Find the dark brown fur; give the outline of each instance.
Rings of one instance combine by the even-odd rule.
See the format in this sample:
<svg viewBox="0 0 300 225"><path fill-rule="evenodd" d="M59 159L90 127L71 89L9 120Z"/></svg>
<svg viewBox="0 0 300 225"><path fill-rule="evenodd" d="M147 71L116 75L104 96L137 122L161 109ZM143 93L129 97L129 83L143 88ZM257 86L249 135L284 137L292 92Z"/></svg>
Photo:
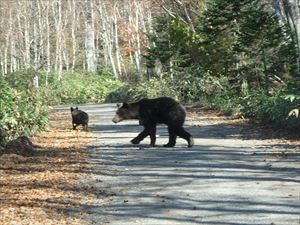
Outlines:
<svg viewBox="0 0 300 225"><path fill-rule="evenodd" d="M88 131L88 122L89 118L87 113L78 109L78 107L75 108L71 107L72 122L73 130L75 130L77 126L81 125L83 126L83 130Z"/></svg>
<svg viewBox="0 0 300 225"><path fill-rule="evenodd" d="M138 119L143 126L144 126L144 130L135 138L131 142L134 144L138 144L146 137L150 135L151 142L150 146L155 146L156 138L156 125L162 123L168 125L169 137L169 142L163 146L168 147L174 147L176 143L176 138L178 136L188 141L188 147L192 147L194 143L193 138L183 127L184 121L185 123L186 112L183 106L179 103L173 99L168 97L159 97L161 98L151 99L144 98L137 102L132 103L128 103L118 104L118 109L114 118L113 117L113 122L117 123L123 120L132 119Z"/></svg>

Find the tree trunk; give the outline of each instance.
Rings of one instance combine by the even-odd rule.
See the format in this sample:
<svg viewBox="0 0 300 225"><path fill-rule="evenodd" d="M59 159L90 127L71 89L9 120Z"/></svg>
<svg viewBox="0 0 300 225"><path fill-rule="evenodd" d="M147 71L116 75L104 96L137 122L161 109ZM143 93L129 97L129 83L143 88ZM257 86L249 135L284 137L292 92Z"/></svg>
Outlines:
<svg viewBox="0 0 300 225"><path fill-rule="evenodd" d="M3 54L0 48L0 70L3 77L4 77L5 73L4 75L4 67Z"/></svg>
<svg viewBox="0 0 300 225"><path fill-rule="evenodd" d="M121 61L121 59L119 47L119 42L118 38L119 39L118 31L117 14L117 8L115 3L114 10L114 17L113 24L114 30L115 46L115 52L117 65L118 73L120 77L122 76Z"/></svg>
<svg viewBox="0 0 300 225"><path fill-rule="evenodd" d="M298 61L298 75L300 75L300 13L299 4L299 0L291 0L290 6L291 10L293 24L295 30L297 43Z"/></svg>
<svg viewBox="0 0 300 225"><path fill-rule="evenodd" d="M8 34L7 36L5 47L4 52L3 69L5 75L6 75L8 71L7 72L8 64L8 59L7 61L8 55Z"/></svg>
<svg viewBox="0 0 300 225"><path fill-rule="evenodd" d="M108 19L110 18L108 17L106 9L105 4L102 4L98 6L98 11L100 15L100 18L102 22L102 36L104 53L106 56L111 66L112 71L115 78L115 79L119 79L119 75L117 70L116 67L113 55L113 48L112 44L114 41L113 37L114 33L114 31Z"/></svg>
<svg viewBox="0 0 300 225"><path fill-rule="evenodd" d="M31 60L30 53L30 45L29 28L29 22L27 16L28 18L28 14L26 15L27 14L23 15L24 17L24 40L25 50L24 61L25 69L31 68L30 67ZM25 12L26 14L26 11Z"/></svg>
<svg viewBox="0 0 300 225"><path fill-rule="evenodd" d="M63 38L63 42L62 55L65 66L66 67L64 67L66 71L69 71L69 65L70 65L68 52L67 49L66 38L64 32L62 36Z"/></svg>
<svg viewBox="0 0 300 225"><path fill-rule="evenodd" d="M86 1L86 4L90 3L88 9L86 21L86 59L87 71L90 72L94 72L96 71L95 52L95 45L94 41L95 41L94 21L94 10L93 1Z"/></svg>
<svg viewBox="0 0 300 225"><path fill-rule="evenodd" d="M72 6L71 4L72 12L72 25L71 29L72 43L72 71L73 73L76 65L76 50L77 46L76 39L75 31L76 27L76 5L75 0L72 0Z"/></svg>
<svg viewBox="0 0 300 225"><path fill-rule="evenodd" d="M56 53L54 69L58 72L58 80L62 79L61 78L62 68L63 61L62 63L62 23L61 0L57 0L59 1L54 2L52 8L55 22L56 34Z"/></svg>
<svg viewBox="0 0 300 225"><path fill-rule="evenodd" d="M38 59L39 67L41 67L41 69L44 69L45 61L45 54L44 37L44 11L42 11L41 4L42 4L41 1L37 1L38 13L38 24L39 42L39 50Z"/></svg>
<svg viewBox="0 0 300 225"><path fill-rule="evenodd" d="M49 2L48 5L46 7L46 59L47 63L46 76L45 84L47 87L48 83L49 75L51 68L51 61L50 44L50 32L49 15Z"/></svg>
<svg viewBox="0 0 300 225"><path fill-rule="evenodd" d="M8 37L7 35L8 39L10 36L10 72L12 73L16 71L17 67L16 63L16 59L15 42L15 36L11 33L13 33L12 24L12 22L10 22L9 25L9 29L7 33ZM10 21L12 21L12 12L10 8L9 17Z"/></svg>

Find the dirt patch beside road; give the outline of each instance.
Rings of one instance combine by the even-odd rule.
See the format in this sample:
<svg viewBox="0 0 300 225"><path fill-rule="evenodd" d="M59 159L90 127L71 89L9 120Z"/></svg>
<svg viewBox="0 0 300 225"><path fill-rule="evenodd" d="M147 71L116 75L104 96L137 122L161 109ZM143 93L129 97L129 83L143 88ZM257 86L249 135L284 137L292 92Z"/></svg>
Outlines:
<svg viewBox="0 0 300 225"><path fill-rule="evenodd" d="M254 146L263 148L267 147L271 147L275 151L279 151L281 150L287 153L300 152L300 132L296 132L285 130L277 130L271 127L271 126L255 124L247 119L244 119L233 116L227 116L220 113L215 110L211 110L201 107L195 106L187 107L188 112L188 121L191 121L193 125L198 126L200 128L207 129L210 136L218 137L226 139L231 138L235 138L242 139L250 143Z"/></svg>

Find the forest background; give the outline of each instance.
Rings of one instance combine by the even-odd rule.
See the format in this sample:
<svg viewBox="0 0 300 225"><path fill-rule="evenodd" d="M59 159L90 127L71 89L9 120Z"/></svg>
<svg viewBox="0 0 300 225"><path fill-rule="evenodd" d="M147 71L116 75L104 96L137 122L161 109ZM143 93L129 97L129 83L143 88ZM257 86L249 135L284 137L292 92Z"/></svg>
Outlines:
<svg viewBox="0 0 300 225"><path fill-rule="evenodd" d="M183 102L196 104L220 110L225 113L250 119L255 122L272 125L273 127L292 131L300 128L299 108L300 98L300 21L299 0L2 0L0 4L0 90L0 146L16 136L23 134L30 135L44 128L48 121L48 105L131 101L144 97L171 96Z"/></svg>

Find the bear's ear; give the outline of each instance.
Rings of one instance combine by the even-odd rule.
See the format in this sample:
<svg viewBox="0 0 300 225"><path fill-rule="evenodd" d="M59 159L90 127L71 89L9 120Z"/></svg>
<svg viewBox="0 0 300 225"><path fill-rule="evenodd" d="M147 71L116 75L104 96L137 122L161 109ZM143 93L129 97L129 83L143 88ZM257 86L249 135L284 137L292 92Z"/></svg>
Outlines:
<svg viewBox="0 0 300 225"><path fill-rule="evenodd" d="M70 109L72 112L74 110L72 106Z"/></svg>
<svg viewBox="0 0 300 225"><path fill-rule="evenodd" d="M129 106L130 105L126 102L122 102L124 103L117 103L117 107L118 109L122 107L124 108L128 108Z"/></svg>
<svg viewBox="0 0 300 225"><path fill-rule="evenodd" d="M78 110L78 107L77 107L74 109Z"/></svg>

